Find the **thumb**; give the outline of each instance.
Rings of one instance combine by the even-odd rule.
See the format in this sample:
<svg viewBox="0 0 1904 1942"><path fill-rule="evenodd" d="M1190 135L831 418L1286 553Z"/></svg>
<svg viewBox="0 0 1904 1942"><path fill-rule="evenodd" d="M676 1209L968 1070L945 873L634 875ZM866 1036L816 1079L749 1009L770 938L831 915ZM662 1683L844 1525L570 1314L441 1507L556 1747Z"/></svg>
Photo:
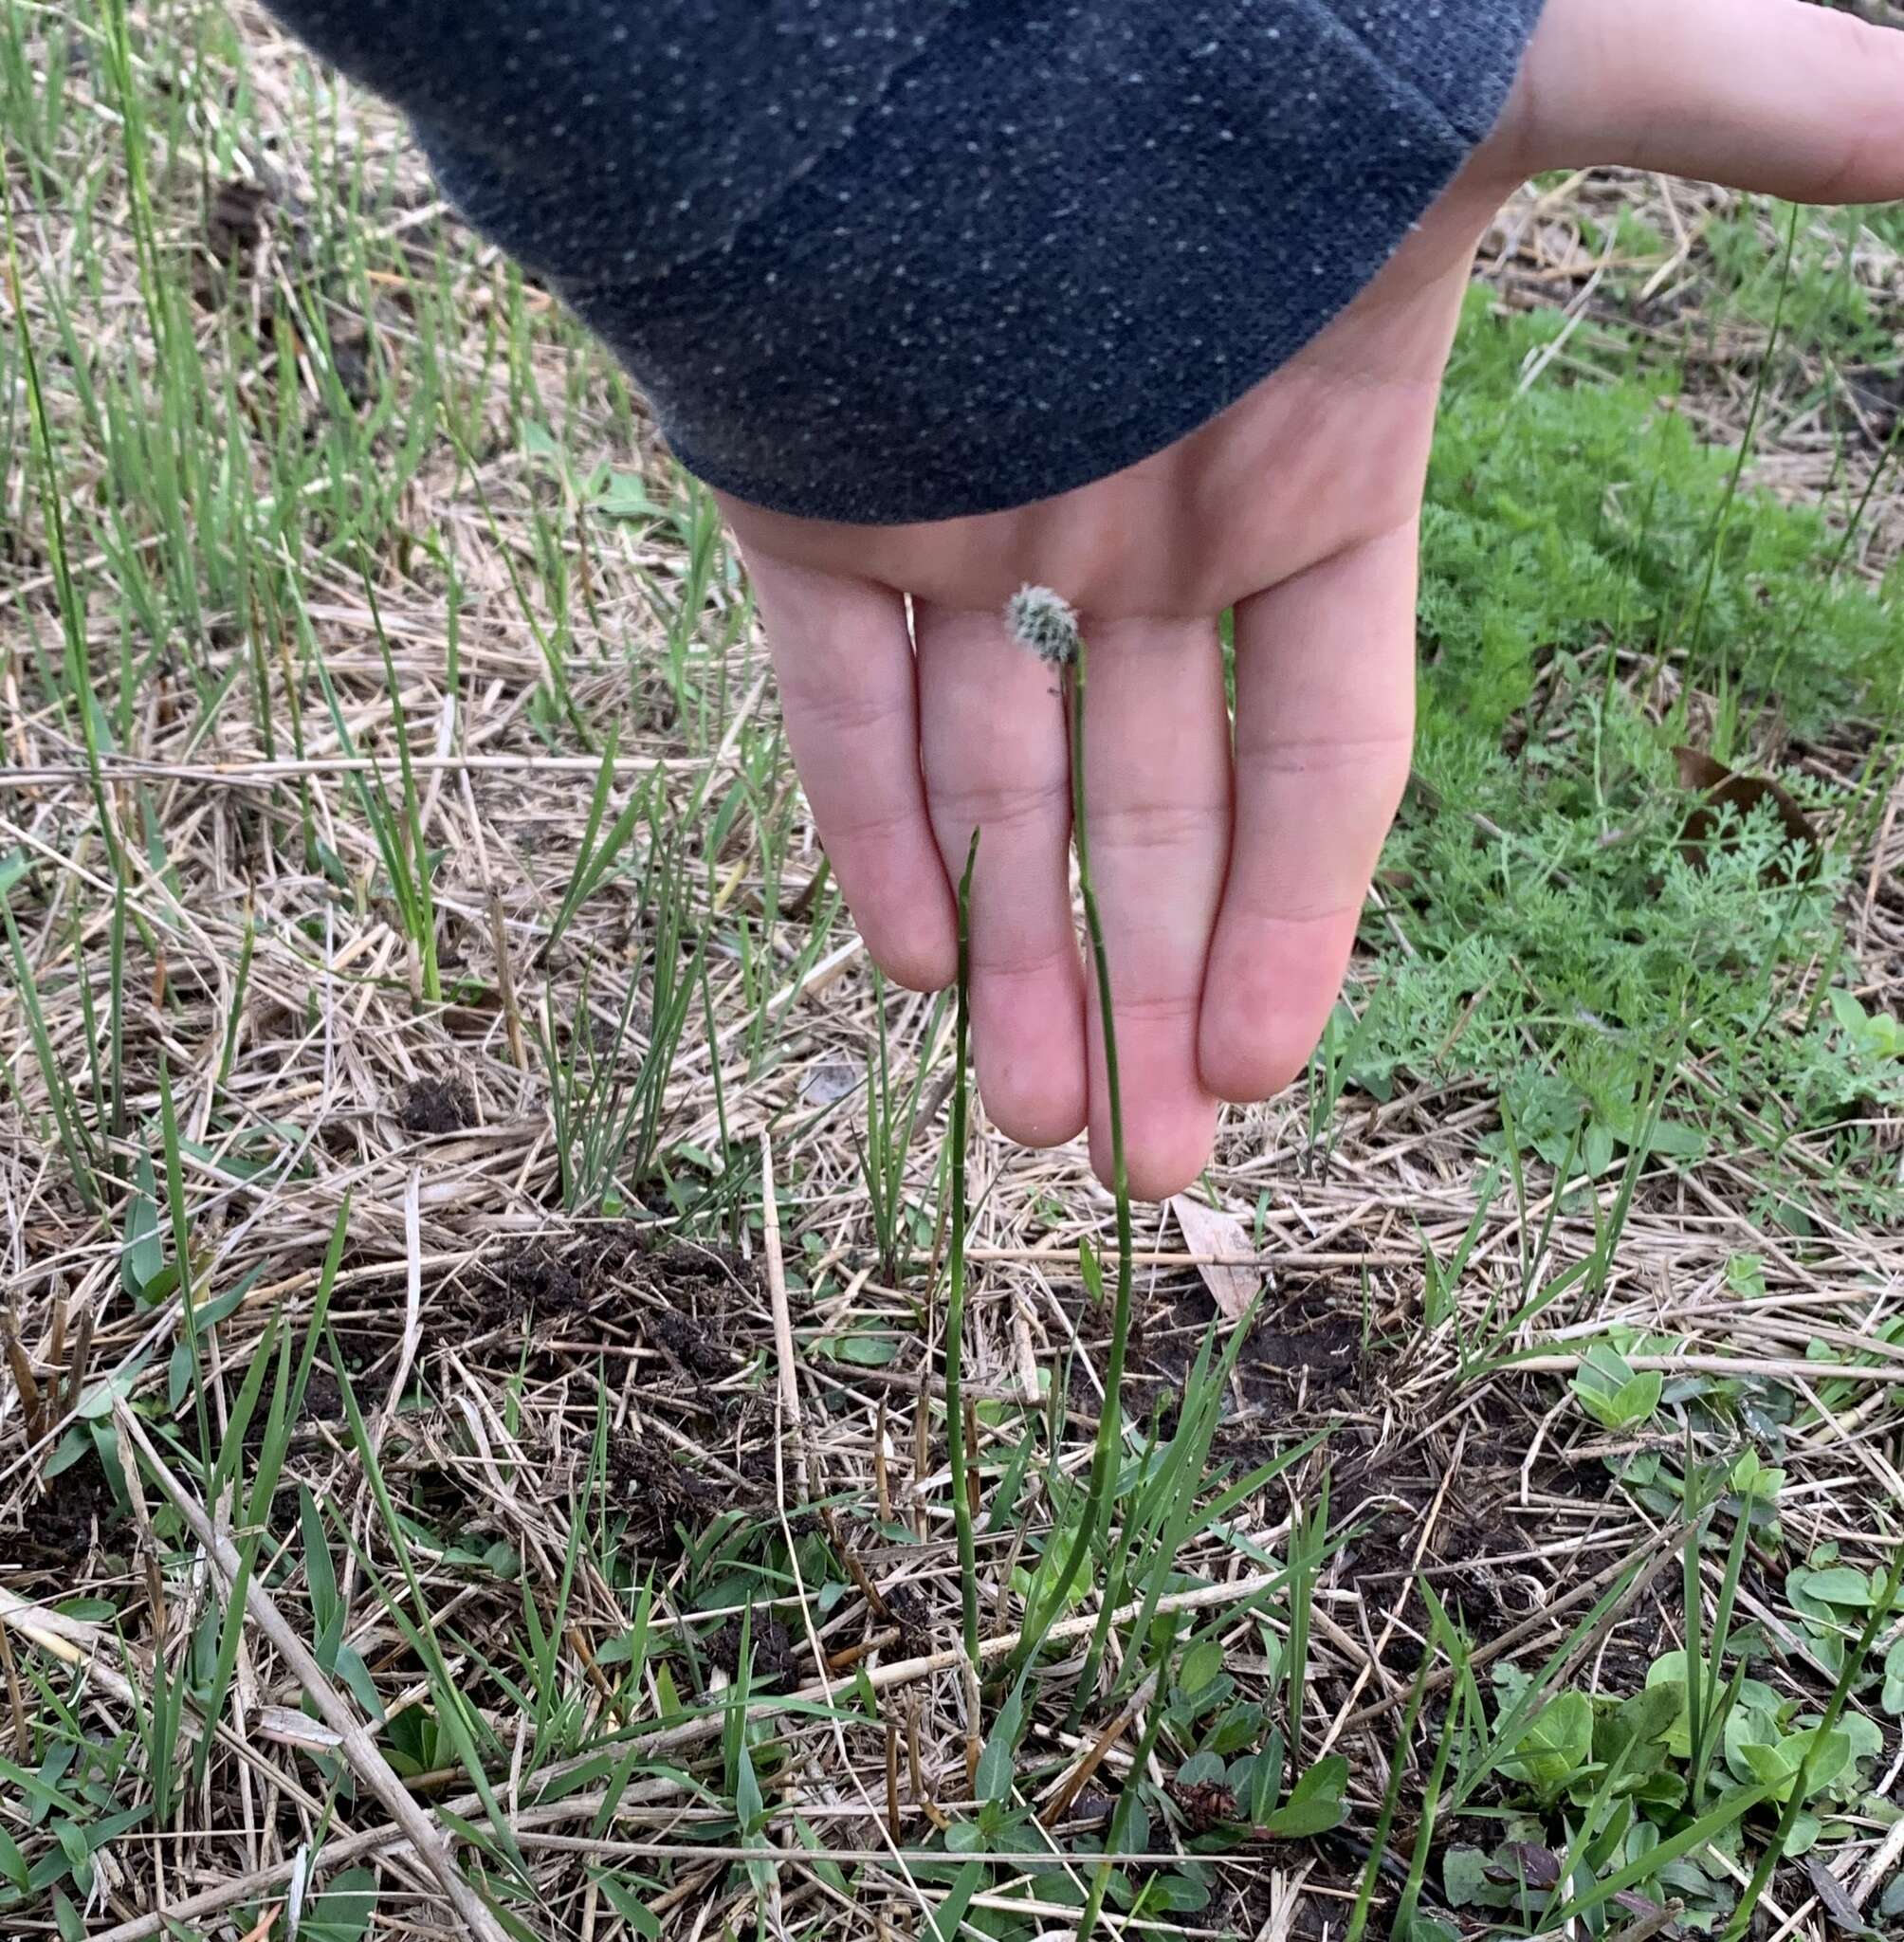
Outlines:
<svg viewBox="0 0 1904 1942"><path fill-rule="evenodd" d="M1802 0L1550 0L1525 59L1501 131L1527 172L1597 164L1624 164L1810 203L1864 203L1904 198L1904 34Z"/></svg>

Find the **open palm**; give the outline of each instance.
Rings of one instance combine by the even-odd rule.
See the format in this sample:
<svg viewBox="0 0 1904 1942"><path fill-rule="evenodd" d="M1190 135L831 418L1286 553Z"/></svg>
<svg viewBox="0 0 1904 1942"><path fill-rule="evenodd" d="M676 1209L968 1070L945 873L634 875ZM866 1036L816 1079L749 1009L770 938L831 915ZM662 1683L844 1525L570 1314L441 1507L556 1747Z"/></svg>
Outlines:
<svg viewBox="0 0 1904 1942"><path fill-rule="evenodd" d="M1089 1121L1099 1171L1109 1165L1096 1008L1087 1005L1069 889L1070 756L1063 704L1051 671L1004 636L1003 603L1025 581L1052 585L1080 609L1090 648L1087 815L1112 973L1132 1191L1155 1198L1186 1185L1209 1156L1219 1101L1266 1098L1301 1071L1337 995L1369 879L1408 773L1413 720L1417 522L1437 392L1476 241L1506 193L1538 168L1615 160L1817 201L1904 196L1904 38L1786 0L1551 0L1500 127L1379 277L1305 352L1208 425L1153 458L1087 487L1009 512L897 528L831 525L725 502L766 615L792 748L833 864L874 959L900 982L934 989L954 975L953 882L975 826L984 832L972 910L973 1023L980 1090L994 1121L1028 1145L1064 1141ZM1236 718L1226 701L1217 618L1235 612Z"/></svg>

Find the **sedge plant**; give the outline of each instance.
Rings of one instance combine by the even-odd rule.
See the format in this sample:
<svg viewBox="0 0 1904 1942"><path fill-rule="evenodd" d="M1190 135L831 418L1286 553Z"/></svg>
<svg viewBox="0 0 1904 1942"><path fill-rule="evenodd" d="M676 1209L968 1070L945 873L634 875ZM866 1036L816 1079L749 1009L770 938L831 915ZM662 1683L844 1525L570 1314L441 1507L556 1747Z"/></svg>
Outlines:
<svg viewBox="0 0 1904 1942"><path fill-rule="evenodd" d="M978 1605L971 1493L967 1486L962 1383L962 1339L964 1317L965 1273L969 1001L969 896L980 836L974 830L959 891L956 1037L950 1163L952 1200L945 1328L944 1372L947 1419L947 1446L961 1594L961 1640L975 1674L979 1664Z"/></svg>
<svg viewBox="0 0 1904 1942"><path fill-rule="evenodd" d="M1087 649L1073 608L1052 589L1026 585L1007 603L1007 628L1014 638L1067 677L1071 755L1072 821L1086 925L1100 1012L1111 1150L1117 1254L1108 1355L1087 1501L1070 1550L1039 1610L1027 1612L1019 1658L1030 1657L1059 1612L1108 1517L1116 1484L1122 1420L1120 1402L1129 1329L1133 1273L1133 1240L1110 969L1091 873L1086 801L1086 751Z"/></svg>

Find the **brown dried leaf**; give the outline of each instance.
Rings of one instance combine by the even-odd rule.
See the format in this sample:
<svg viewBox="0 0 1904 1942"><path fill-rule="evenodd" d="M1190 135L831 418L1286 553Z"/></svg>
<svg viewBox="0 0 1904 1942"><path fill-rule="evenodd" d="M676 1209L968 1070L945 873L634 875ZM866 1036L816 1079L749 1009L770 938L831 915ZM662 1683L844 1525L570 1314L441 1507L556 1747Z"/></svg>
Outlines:
<svg viewBox="0 0 1904 1942"><path fill-rule="evenodd" d="M1730 807L1741 818L1767 800L1774 805L1788 840L1814 853L1805 870L1813 869L1822 841L1816 827L1790 793L1770 778L1740 776L1705 751L1680 744L1674 749L1681 787L1698 792L1702 801L1689 813L1681 832L1682 852L1696 866L1702 866L1712 845L1723 807ZM1767 871L1770 880L1785 880L1790 872L1781 865Z"/></svg>
<svg viewBox="0 0 1904 1942"><path fill-rule="evenodd" d="M1199 1261L1199 1273L1224 1319L1234 1322L1240 1320L1256 1295L1260 1277L1253 1269L1232 1264L1255 1253L1246 1230L1235 1216L1209 1207L1184 1193L1170 1200L1188 1251L1197 1256L1217 1258Z"/></svg>
<svg viewBox="0 0 1904 1942"><path fill-rule="evenodd" d="M1217 1782L1182 1783L1173 1779L1164 1784L1169 1796L1183 1814L1188 1830L1193 1836L1207 1833L1219 1826L1236 1823L1240 1817L1239 1804L1234 1791Z"/></svg>

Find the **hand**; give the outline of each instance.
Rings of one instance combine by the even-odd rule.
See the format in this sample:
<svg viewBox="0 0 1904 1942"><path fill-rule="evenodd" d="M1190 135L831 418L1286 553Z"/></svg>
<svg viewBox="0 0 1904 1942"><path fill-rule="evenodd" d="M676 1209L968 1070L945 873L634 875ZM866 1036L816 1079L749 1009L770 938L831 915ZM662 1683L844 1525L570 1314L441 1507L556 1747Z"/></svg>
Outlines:
<svg viewBox="0 0 1904 1942"><path fill-rule="evenodd" d="M725 502L764 611L793 751L833 868L874 960L902 984L937 989L955 975L955 883L975 824L983 832L972 909L974 1040L979 1088L994 1122L1030 1145L1068 1140L1088 1121L1099 1174L1109 1162L1095 1004L1088 1003L1068 885L1070 750L1053 673L1003 636L1003 604L1024 581L1051 585L1081 609L1089 647L1087 812L1113 981L1132 1192L1160 1198L1188 1185L1210 1156L1219 1102L1265 1099L1300 1073L1336 998L1377 854L1408 775L1413 722L1417 522L1438 387L1476 243L1506 193L1537 170L1615 161L1818 202L1904 197L1904 37L1790 0L1550 0L1500 126L1381 276L1306 351L1213 422L1153 458L1080 490L1000 514L892 528L829 525ZM1217 615L1235 608L1235 750L1219 656Z"/></svg>

